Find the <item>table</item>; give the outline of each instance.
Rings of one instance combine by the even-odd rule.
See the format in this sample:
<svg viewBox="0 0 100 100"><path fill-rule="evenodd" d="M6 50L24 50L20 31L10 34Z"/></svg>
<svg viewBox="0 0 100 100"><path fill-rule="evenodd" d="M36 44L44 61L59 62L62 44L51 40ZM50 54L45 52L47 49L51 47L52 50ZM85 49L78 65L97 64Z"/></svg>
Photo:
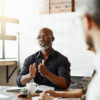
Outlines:
<svg viewBox="0 0 100 100"><path fill-rule="evenodd" d="M0 94L4 95L9 96L9 99L6 100L32 100L32 97L23 98L19 98L16 96L20 93L18 92L7 92L5 91L11 87L12 86L0 86ZM35 93L33 97L35 96L39 96L39 93ZM68 98L64 99L64 100L75 100L73 99L66 99ZM59 99L62 100L63 100L63 99Z"/></svg>
<svg viewBox="0 0 100 100"><path fill-rule="evenodd" d="M17 61L13 59L0 59L0 67L5 66L6 66L6 81L8 84L9 80L17 68ZM10 74L9 73L9 66L13 66L14 68Z"/></svg>
<svg viewBox="0 0 100 100"><path fill-rule="evenodd" d="M9 99L7 100L32 100L32 97L23 98L19 98L17 97L19 93L20 92L7 92L5 91L11 87L12 86L0 86L0 94L4 95L9 96ZM38 93L33 96L38 95L40 95Z"/></svg>

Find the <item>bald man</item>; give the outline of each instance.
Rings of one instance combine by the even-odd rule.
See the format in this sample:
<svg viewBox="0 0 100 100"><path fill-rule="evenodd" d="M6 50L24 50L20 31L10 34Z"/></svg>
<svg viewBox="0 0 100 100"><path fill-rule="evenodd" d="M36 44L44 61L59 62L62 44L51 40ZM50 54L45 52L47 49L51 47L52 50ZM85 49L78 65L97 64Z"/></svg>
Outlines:
<svg viewBox="0 0 100 100"><path fill-rule="evenodd" d="M56 88L54 89L67 89L69 86L71 82L70 71L70 62L67 60L69 59L57 51L52 48L52 44L55 39L53 35L53 33L51 29L47 28L42 28L44 29L41 29L39 33L37 38L39 46L40 46L41 50L30 56L26 58L25 62L24 63L23 67L16 80L18 86L21 87L26 85L26 83L30 82L33 78L35 82L40 85L46 85L51 86Z"/></svg>

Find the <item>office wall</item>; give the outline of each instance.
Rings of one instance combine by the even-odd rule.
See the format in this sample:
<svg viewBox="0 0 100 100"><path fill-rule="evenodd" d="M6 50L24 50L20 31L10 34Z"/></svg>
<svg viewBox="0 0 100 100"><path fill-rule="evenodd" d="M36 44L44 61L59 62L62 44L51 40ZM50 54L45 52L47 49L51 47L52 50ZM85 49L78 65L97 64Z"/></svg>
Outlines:
<svg viewBox="0 0 100 100"><path fill-rule="evenodd" d="M42 4L41 11L40 10L41 14L48 14L51 13L49 14L57 13L68 12L72 12L72 0L42 0ZM75 11L77 11L79 7L79 4L81 0L74 0L75 4Z"/></svg>
<svg viewBox="0 0 100 100"><path fill-rule="evenodd" d="M93 53L86 50L86 45L85 45L83 32L81 26L80 19L77 13L60 13L62 14L57 14L43 15L37 16L39 17L34 16L30 16L31 14L28 17L24 17L24 19L21 19L20 24L20 59L20 64L21 68L23 64L25 58L40 49L36 40L36 36L38 35L39 28L40 29L44 27L47 27L52 29L54 33L55 39L54 43L53 44L53 48L57 50L69 58L69 60L71 63L71 74L74 76L89 76L91 75L94 68L93 69L93 64L92 62L94 54Z"/></svg>

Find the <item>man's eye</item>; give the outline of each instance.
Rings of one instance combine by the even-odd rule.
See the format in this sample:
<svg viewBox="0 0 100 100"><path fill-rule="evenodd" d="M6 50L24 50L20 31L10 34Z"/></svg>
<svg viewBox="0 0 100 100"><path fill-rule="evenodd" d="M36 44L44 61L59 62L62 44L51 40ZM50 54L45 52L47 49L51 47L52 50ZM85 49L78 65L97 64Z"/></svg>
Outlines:
<svg viewBox="0 0 100 100"><path fill-rule="evenodd" d="M42 36L38 36L37 39L40 39L41 37Z"/></svg>
<svg viewBox="0 0 100 100"><path fill-rule="evenodd" d="M46 35L42 35L44 36L38 36L37 39L45 38L50 37Z"/></svg>

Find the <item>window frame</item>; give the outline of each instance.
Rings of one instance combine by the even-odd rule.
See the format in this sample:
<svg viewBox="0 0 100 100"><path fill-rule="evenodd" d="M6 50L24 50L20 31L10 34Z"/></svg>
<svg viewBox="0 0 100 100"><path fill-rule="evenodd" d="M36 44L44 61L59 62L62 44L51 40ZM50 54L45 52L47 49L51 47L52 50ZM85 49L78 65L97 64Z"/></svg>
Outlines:
<svg viewBox="0 0 100 100"><path fill-rule="evenodd" d="M0 40L2 40L2 58L0 58L1 59L6 59L5 56L5 40L12 40L16 41L17 39L17 35L15 36L7 35L6 32L6 23L8 23L19 24L19 20L18 19L6 17L4 13L5 13L5 7L4 9L5 5L5 0L2 0L2 9L1 7L2 11L2 15L0 16L1 28ZM12 59L11 57L10 59ZM8 59L8 58L7 57L7 59Z"/></svg>

